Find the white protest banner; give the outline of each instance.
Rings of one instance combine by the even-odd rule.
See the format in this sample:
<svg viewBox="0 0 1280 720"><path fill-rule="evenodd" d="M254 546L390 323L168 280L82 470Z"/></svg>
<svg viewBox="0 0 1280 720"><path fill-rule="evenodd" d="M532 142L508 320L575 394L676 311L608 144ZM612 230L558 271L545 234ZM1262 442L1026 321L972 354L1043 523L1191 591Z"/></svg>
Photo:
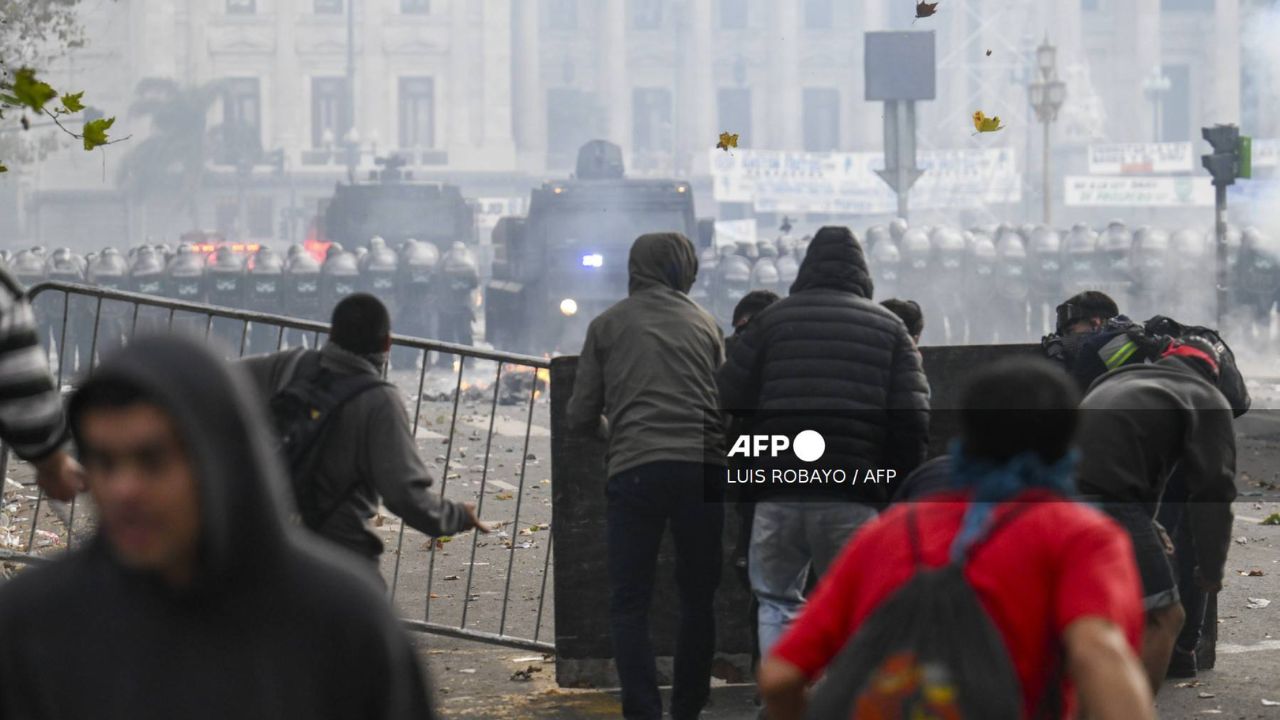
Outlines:
<svg viewBox="0 0 1280 720"><path fill-rule="evenodd" d="M1209 177L1114 177L1068 176L1064 179L1064 202L1066 206L1123 207L1155 207L1210 206L1214 205L1214 191Z"/></svg>
<svg viewBox="0 0 1280 720"><path fill-rule="evenodd" d="M881 153L790 153L774 151L742 150L729 153L714 150L710 156L714 196L720 202L750 202L758 212L826 213L851 215L892 213L897 209L896 196L874 171L884 167ZM925 172L911 190L911 205L922 209L959 208L1021 201L1021 181L1012 149L998 148L933 151L920 152L919 164Z"/></svg>
<svg viewBox="0 0 1280 720"><path fill-rule="evenodd" d="M1254 139L1251 146L1252 154L1252 167L1275 167L1279 164L1278 159L1280 159L1280 140L1274 139Z"/></svg>
<svg viewBox="0 0 1280 720"><path fill-rule="evenodd" d="M1088 149L1089 174L1100 175L1167 174L1193 171L1196 166L1192 144L1188 142L1170 143L1142 143L1090 145Z"/></svg>

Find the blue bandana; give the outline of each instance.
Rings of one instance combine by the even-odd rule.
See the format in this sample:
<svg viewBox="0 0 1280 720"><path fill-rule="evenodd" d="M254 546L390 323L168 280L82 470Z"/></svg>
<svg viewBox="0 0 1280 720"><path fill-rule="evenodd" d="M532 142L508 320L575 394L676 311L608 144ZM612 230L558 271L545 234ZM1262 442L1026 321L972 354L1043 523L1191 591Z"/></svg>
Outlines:
<svg viewBox="0 0 1280 720"><path fill-rule="evenodd" d="M1067 496L1075 494L1074 471L1080 455L1074 449L1052 465L1046 464L1035 452L1027 451L1013 457L1003 464L967 457L961 440L956 439L950 444L951 466L951 482L954 488L973 490L972 498L951 548L951 560L961 562L971 546L986 535L996 506L1029 489L1042 488Z"/></svg>

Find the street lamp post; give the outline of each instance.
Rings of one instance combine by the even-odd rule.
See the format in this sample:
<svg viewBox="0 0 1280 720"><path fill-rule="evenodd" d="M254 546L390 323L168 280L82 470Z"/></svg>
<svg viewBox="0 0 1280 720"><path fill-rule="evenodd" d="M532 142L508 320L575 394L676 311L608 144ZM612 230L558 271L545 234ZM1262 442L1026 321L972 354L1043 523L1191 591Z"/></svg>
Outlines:
<svg viewBox="0 0 1280 720"><path fill-rule="evenodd" d="M1056 47L1049 44L1047 37L1036 50L1036 60L1040 77L1028 85L1029 101L1043 126L1043 177L1042 188L1044 225L1051 225L1051 209L1052 203L1050 170L1051 164L1050 125L1056 121L1058 112L1065 100L1066 90L1065 83L1057 79L1056 66Z"/></svg>
<svg viewBox="0 0 1280 720"><path fill-rule="evenodd" d="M1163 73L1162 68L1158 65L1153 67L1151 73L1144 77L1143 84L1144 95L1151 101L1153 112L1153 122L1152 126L1154 142L1159 142L1163 141L1162 122L1162 98L1171 88L1171 79Z"/></svg>

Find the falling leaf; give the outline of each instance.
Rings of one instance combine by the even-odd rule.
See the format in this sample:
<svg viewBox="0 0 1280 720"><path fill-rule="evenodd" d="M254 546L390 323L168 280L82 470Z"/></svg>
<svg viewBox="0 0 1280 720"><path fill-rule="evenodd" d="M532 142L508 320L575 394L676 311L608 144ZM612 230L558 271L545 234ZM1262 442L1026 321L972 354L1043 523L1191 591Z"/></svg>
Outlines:
<svg viewBox="0 0 1280 720"><path fill-rule="evenodd" d="M974 125L978 133L996 132L1005 128L1000 123L1000 116L988 117L980 110L974 112L973 117Z"/></svg>
<svg viewBox="0 0 1280 720"><path fill-rule="evenodd" d="M71 113L82 111L85 107L82 102L84 91L72 94L64 94L61 98L61 102L66 112Z"/></svg>
<svg viewBox="0 0 1280 720"><path fill-rule="evenodd" d="M497 500L509 500L513 498L512 494L508 493L499 493L493 497Z"/></svg>
<svg viewBox="0 0 1280 720"><path fill-rule="evenodd" d="M732 148L737 148L738 146L739 134L731 134L726 131L721 133L719 136L719 141L716 146L717 149L722 149L727 152Z"/></svg>
<svg viewBox="0 0 1280 720"><path fill-rule="evenodd" d="M6 165L0 164L0 173L4 173L8 172L8 169Z"/></svg>
<svg viewBox="0 0 1280 720"><path fill-rule="evenodd" d="M916 18L919 19L928 17L935 14L938 2L930 3L922 1L917 3L916 10Z"/></svg>
<svg viewBox="0 0 1280 720"><path fill-rule="evenodd" d="M1280 526L1280 513L1273 513L1259 523L1263 525L1276 526Z"/></svg>
<svg viewBox="0 0 1280 720"><path fill-rule="evenodd" d="M992 54L992 50L988 49L987 49L985 53L989 58Z"/></svg>
<svg viewBox="0 0 1280 720"><path fill-rule="evenodd" d="M115 118L101 118L92 121L85 124L83 130L83 143L85 150L91 150L99 146L108 144L107 130L114 124Z"/></svg>

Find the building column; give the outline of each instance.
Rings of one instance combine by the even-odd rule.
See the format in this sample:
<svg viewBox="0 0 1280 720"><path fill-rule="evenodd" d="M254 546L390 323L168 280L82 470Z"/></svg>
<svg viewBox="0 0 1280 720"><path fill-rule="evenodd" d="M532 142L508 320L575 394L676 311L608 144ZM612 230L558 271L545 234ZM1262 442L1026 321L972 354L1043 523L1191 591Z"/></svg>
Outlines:
<svg viewBox="0 0 1280 720"><path fill-rule="evenodd" d="M760 134L768 138L764 147L778 150L799 151L803 149L802 104L803 93L800 84L799 61L799 48L802 41L801 14L804 4L796 2L776 2L772 4L771 37L774 53L769 82L770 90L765 94L768 99L768 132Z"/></svg>
<svg viewBox="0 0 1280 720"><path fill-rule="evenodd" d="M482 17L476 29L477 43L483 50L483 62L481 96L483 125L480 142L486 151L501 152L504 158L509 158L514 146L512 120L512 4L524 4L521 0L485 0Z"/></svg>
<svg viewBox="0 0 1280 720"><path fill-rule="evenodd" d="M1155 129L1151 102L1143 92L1143 82L1155 67L1162 65L1160 34L1162 15L1159 0L1130 0L1114 4L1118 37L1130 38L1132 42L1130 52L1125 56L1118 57L1112 68L1118 82L1114 85L1109 109L1114 108L1108 122L1111 135L1116 141L1147 142L1154 137ZM1154 33L1151 21L1157 18Z"/></svg>
<svg viewBox="0 0 1280 720"><path fill-rule="evenodd" d="M677 116L674 121L680 155L675 162L677 173L682 175L703 174L709 171L706 159L706 150L714 145L716 134L716 90L713 78L712 19L711 3L699 0L684 3L684 51L680 59L682 67L678 89Z"/></svg>
<svg viewBox="0 0 1280 720"><path fill-rule="evenodd" d="M511 131L514 137L520 168L528 172L535 172L545 167L547 146L545 92L541 78L540 33L540 0L511 0L511 94L513 109L511 117Z"/></svg>
<svg viewBox="0 0 1280 720"><path fill-rule="evenodd" d="M881 149L883 142L882 104L865 100L865 69L863 61L865 54L865 33L887 30L888 8L883 0L861 0L860 25L851 41L854 61L854 74L852 86L848 91L849 97L842 110L842 124L848 129L842 143L849 150L861 152ZM944 42L940 31L938 38L938 53L943 52Z"/></svg>
<svg viewBox="0 0 1280 720"><path fill-rule="evenodd" d="M632 86L627 74L627 17L625 0L601 0L596 54L601 71L598 75L597 94L606 116L604 120L606 138L622 147L625 156L630 157L631 139Z"/></svg>
<svg viewBox="0 0 1280 720"><path fill-rule="evenodd" d="M1215 0L1213 56L1213 71L1211 82L1205 84L1212 88L1203 124L1228 123L1239 124L1241 112L1241 30L1239 0Z"/></svg>
<svg viewBox="0 0 1280 720"><path fill-rule="evenodd" d="M306 79L300 74L295 29L299 11L296 0L276 0L276 56L270 98L264 98L264 106L270 102L273 133L271 137L264 137L264 149L269 151L278 147L283 149L286 156L286 166L295 172L301 161L300 151L304 145L303 138L309 127L309 118L304 115L304 96L303 87Z"/></svg>

